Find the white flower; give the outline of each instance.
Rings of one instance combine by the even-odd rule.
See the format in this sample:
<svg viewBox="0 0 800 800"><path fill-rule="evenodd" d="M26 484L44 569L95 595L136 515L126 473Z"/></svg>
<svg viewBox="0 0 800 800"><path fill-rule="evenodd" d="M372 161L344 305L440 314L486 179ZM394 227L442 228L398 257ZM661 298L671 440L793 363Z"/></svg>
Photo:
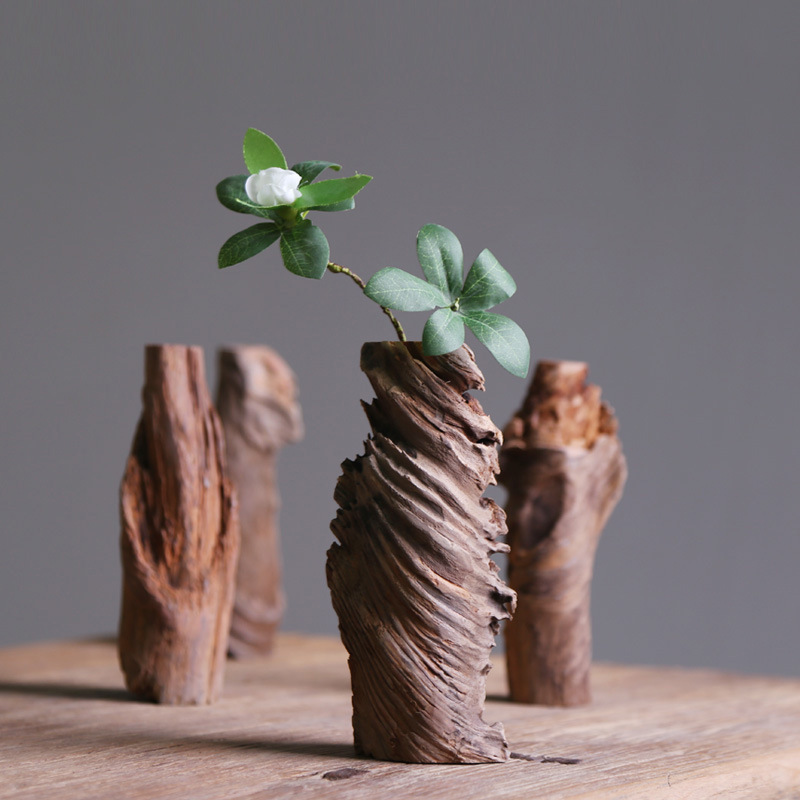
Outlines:
<svg viewBox="0 0 800 800"><path fill-rule="evenodd" d="M251 201L261 206L270 207L291 204L300 197L302 193L297 189L302 178L299 174L291 170L276 167L272 167L248 176L245 185L245 191Z"/></svg>

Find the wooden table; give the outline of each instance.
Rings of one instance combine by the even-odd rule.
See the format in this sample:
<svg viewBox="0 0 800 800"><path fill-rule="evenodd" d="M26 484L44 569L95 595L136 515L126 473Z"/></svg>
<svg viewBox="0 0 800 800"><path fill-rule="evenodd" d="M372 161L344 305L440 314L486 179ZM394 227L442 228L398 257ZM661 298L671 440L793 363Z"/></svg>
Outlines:
<svg viewBox="0 0 800 800"><path fill-rule="evenodd" d="M444 798L494 800L498 798L711 798L800 799L800 681L731 675L717 672L602 665L594 666L595 703L590 707L567 710L514 705L504 700L504 669L499 661L490 675L486 719L503 721L514 757L509 763L471 766L406 765L355 758L351 743L349 681L345 653L337 639L283 635L274 658L229 663L223 700L210 707L165 707L135 702L124 690L112 640L39 644L0 651L0 797L68 800L138 798L197 800L224 798Z"/></svg>

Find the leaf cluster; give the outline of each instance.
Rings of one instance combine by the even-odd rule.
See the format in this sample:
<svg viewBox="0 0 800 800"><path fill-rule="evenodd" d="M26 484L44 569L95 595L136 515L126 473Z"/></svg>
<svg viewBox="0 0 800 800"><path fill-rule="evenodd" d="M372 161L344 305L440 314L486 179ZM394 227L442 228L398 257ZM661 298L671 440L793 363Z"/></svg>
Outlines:
<svg viewBox="0 0 800 800"><path fill-rule="evenodd" d="M328 269L349 275L368 297L380 305L395 327L401 340L405 340L404 330L391 311L433 311L423 329L423 350L428 355L441 355L454 351L463 344L467 326L503 367L516 376L525 377L529 368L530 348L523 330L509 318L488 310L510 297L517 291L514 280L489 250L482 250L465 276L462 247L457 237L447 228L432 224L422 227L417 238L417 255L425 280L392 266L380 270L366 283L348 268L330 262L330 248L324 233L306 217L311 211L336 212L355 208L354 196L371 180L370 176L357 174L349 177L314 181L327 169L340 171L340 165L327 161L315 160L294 163L290 169L300 176L298 188L300 196L289 205L263 206L253 202L246 192L247 174L230 176L217 184L216 193L221 204L235 212L255 216L264 220L233 235L221 247L218 258L219 267L224 268L249 259L279 241L282 260L288 270L302 277L320 279ZM271 168L288 169L285 156L274 140L261 131L251 128L245 134L243 145L244 162L251 175Z"/></svg>
<svg viewBox="0 0 800 800"><path fill-rule="evenodd" d="M354 196L371 180L370 176L358 174L343 178L314 181L327 168L338 172L342 166L329 161L313 160L296 163L288 168L300 175L300 197L291 204L267 207L252 203L245 190L246 174L230 176L219 183L216 188L217 197L223 206L238 213L248 214L268 220L249 227L233 235L221 247L218 258L219 268L225 268L249 259L279 240L282 259L287 270L302 277L318 279L324 275L328 264L330 252L328 241L321 229L305 217L311 211L330 212L350 210L355 207ZM273 167L287 169L287 161L279 146L266 134L251 127L244 136L243 151L245 163L251 174Z"/></svg>
<svg viewBox="0 0 800 800"><path fill-rule="evenodd" d="M390 266L377 272L366 284L365 294L383 307L401 311L433 311L423 328L423 351L429 355L439 355L451 352L464 344L465 326L486 346L502 366L516 376L525 377L529 369L530 349L527 338L521 328L509 318L487 310L512 296L517 289L514 280L488 249L484 249L473 262L465 278L463 274L463 251L458 239L449 229L429 223L420 230L417 239L417 256L426 280Z"/></svg>

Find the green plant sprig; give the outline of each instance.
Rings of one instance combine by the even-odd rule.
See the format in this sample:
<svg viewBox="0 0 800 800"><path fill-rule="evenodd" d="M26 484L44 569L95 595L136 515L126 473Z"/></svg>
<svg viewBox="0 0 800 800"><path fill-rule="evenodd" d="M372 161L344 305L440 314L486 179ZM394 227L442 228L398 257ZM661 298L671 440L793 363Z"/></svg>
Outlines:
<svg viewBox="0 0 800 800"><path fill-rule="evenodd" d="M287 204L262 205L251 199L246 190L247 175L237 175L226 178L217 185L216 192L220 203L230 210L272 220L254 225L230 237L221 247L217 261L221 269L249 259L279 240L283 262L288 270L303 277L320 279L327 270L330 250L328 242L322 230L307 219L308 213L313 211L330 212L349 210L355 207L354 196L371 180L370 176L357 174L351 177L313 182L325 169L340 170L341 166L332 162L315 160L296 163L289 170L300 177L296 199ZM288 171L286 159L278 146L267 134L252 128L245 133L243 148L244 161L252 176L271 169Z"/></svg>
<svg viewBox="0 0 800 800"><path fill-rule="evenodd" d="M341 265L332 262L328 262L327 269L332 272L344 274L348 276L361 288L362 292L366 293L366 285L362 278L361 278L350 269ZM399 340L403 342L408 341L402 326L389 307L381 305L381 309L389 318L397 333Z"/></svg>
<svg viewBox="0 0 800 800"><path fill-rule="evenodd" d="M401 311L433 311L423 329L423 350L428 355L440 355L451 352L464 344L466 325L504 368L516 376L525 377L529 369L530 349L526 335L517 323L505 316L487 310L511 297L517 288L513 279L488 249L484 249L475 260L464 279L463 274L463 251L458 239L449 229L429 223L420 230L417 239L417 255L425 280L397 268L387 267L376 273L366 284L365 294L379 304Z"/></svg>
<svg viewBox="0 0 800 800"><path fill-rule="evenodd" d="M306 217L312 211L333 212L354 209L354 197L372 178L366 175L312 182L326 169L341 170L340 165L326 161L302 161L289 168L280 147L268 135L251 127L244 136L243 156L250 175L235 175L221 181L216 188L218 199L227 209L268 219L231 236L221 247L217 263L222 269L253 257L279 240L283 263L288 270L302 277L321 279L326 271L349 276L367 297L376 302L391 321L401 342L407 338L393 311L433 311L423 330L423 349L426 355L440 355L451 352L464 344L465 324L509 373L525 378L530 362L530 345L522 329L507 317L487 311L515 294L516 283L488 249L480 252L464 279L462 244L452 232L440 225L425 225L417 236L417 256L426 280L391 266L378 271L366 284L355 272L330 260L330 248L324 233ZM266 198L262 204L251 197L255 190L257 199Z"/></svg>

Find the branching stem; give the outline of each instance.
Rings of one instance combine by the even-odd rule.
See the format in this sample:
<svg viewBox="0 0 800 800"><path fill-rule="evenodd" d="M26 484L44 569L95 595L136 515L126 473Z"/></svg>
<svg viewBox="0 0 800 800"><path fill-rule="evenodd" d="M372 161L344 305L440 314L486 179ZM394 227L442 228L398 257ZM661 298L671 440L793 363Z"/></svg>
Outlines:
<svg viewBox="0 0 800 800"><path fill-rule="evenodd" d="M326 268L333 273L341 273L350 277L359 287L363 292L366 287L365 281L347 267L329 261ZM400 323L389 308L381 306L382 311L388 316L397 333L399 340L403 342L407 341L404 331Z"/></svg>

